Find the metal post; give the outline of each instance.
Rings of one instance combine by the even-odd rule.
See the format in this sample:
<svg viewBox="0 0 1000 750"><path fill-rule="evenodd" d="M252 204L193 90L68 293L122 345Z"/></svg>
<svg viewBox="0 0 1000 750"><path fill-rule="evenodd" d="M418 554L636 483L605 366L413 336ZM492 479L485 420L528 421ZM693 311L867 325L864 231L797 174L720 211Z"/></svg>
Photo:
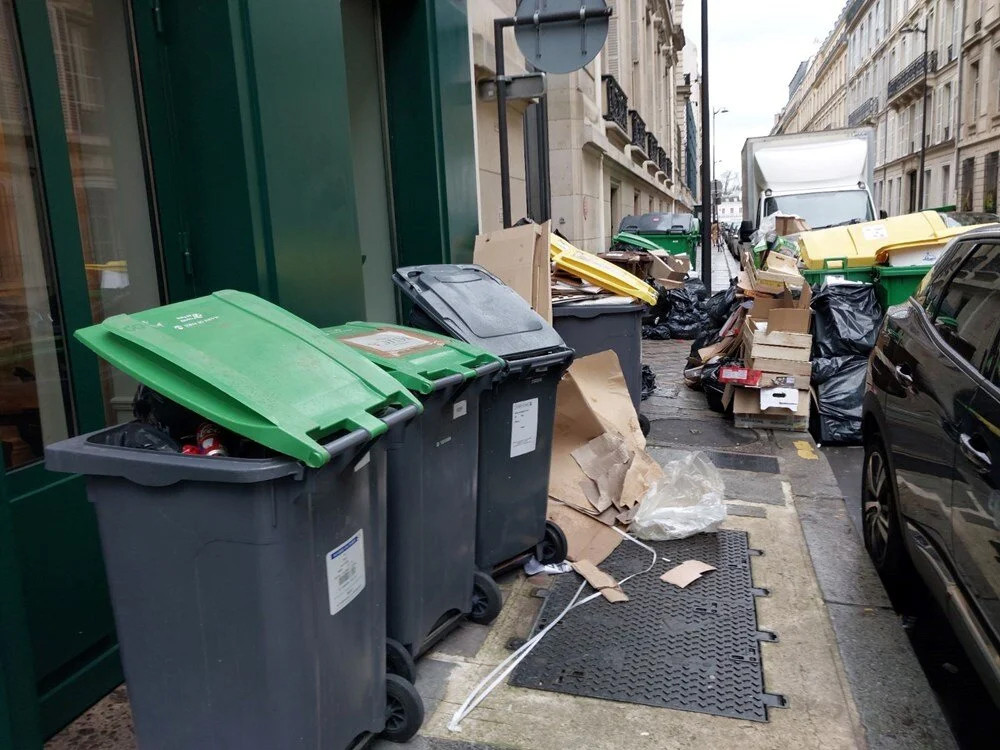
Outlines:
<svg viewBox="0 0 1000 750"><path fill-rule="evenodd" d="M702 194L701 239L702 243L701 266L701 278L707 289L711 291L712 262L711 245L711 227L709 205L711 199L711 167L706 163L711 153L709 79L709 61L708 0L701 0L701 31L702 63L700 100L702 127Z"/></svg>
<svg viewBox="0 0 1000 750"><path fill-rule="evenodd" d="M495 19L494 24L495 58L496 94L498 113L499 152L502 210L502 222L503 228L511 227L511 207L509 161L509 149L507 123L507 103L503 35L505 26L511 25L511 19Z"/></svg>
<svg viewBox="0 0 1000 750"><path fill-rule="evenodd" d="M924 194L925 164L927 137L927 105L928 55L928 47L929 31L926 19L925 19L923 31L924 39L923 67L922 114L922 121L919 182L918 211L924 211Z"/></svg>
<svg viewBox="0 0 1000 750"><path fill-rule="evenodd" d="M713 193L712 198L712 207L713 225L718 221L715 191L717 178L716 174L717 154L717 142L713 137L712 146L712 189ZM712 131L714 136L716 128L716 117L719 112L713 109L712 116Z"/></svg>

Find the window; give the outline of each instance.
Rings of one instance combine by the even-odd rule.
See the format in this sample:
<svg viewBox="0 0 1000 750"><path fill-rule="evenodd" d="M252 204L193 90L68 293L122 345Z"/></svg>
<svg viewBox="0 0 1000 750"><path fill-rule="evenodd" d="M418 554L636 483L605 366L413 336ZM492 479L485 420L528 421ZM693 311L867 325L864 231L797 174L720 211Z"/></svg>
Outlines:
<svg viewBox="0 0 1000 750"><path fill-rule="evenodd" d="M962 161L959 209L964 212L971 212L973 209L973 182L975 167L975 157L970 157Z"/></svg>
<svg viewBox="0 0 1000 750"><path fill-rule="evenodd" d="M931 198L932 170L928 169L924 173L923 189L921 205L923 209L927 209L931 204Z"/></svg>
<svg viewBox="0 0 1000 750"><path fill-rule="evenodd" d="M994 94L993 109L994 113L1000 112L1000 46L994 49L993 74L993 90Z"/></svg>
<svg viewBox="0 0 1000 750"><path fill-rule="evenodd" d="M980 96L981 92L980 69L980 64L978 61L971 64L970 69L970 78L972 82L972 95L970 105L971 109L970 114L970 125L975 126L974 120L978 117L980 110Z"/></svg>
<svg viewBox="0 0 1000 750"><path fill-rule="evenodd" d="M948 283L935 317L934 327L946 342L961 356L975 367L981 367L1000 325L996 310L1000 305L1000 245L990 245L976 247Z"/></svg>
<svg viewBox="0 0 1000 750"><path fill-rule="evenodd" d="M927 285L916 297L928 314L933 316L936 312L946 285L953 272L961 265L971 248L972 243L958 243L948 248L940 257L932 270L930 279Z"/></svg>
<svg viewBox="0 0 1000 750"><path fill-rule="evenodd" d="M942 190L940 203L942 206L947 205L951 205L952 201L951 188L951 166L946 164L942 169Z"/></svg>
<svg viewBox="0 0 1000 750"><path fill-rule="evenodd" d="M986 155L985 161L984 184L983 211L987 213L995 213L997 209L997 202L998 162L1000 162L1000 153L995 151Z"/></svg>

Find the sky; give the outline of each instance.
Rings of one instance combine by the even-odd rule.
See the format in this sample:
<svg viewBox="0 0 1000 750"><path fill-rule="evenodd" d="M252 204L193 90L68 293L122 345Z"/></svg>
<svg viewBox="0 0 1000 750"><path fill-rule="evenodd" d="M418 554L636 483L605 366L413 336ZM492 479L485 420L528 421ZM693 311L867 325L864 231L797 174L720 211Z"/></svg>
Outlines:
<svg viewBox="0 0 1000 750"><path fill-rule="evenodd" d="M741 174L741 151L746 138L770 134L775 115L788 101L788 86L800 63L816 52L832 28L845 4L843 0L709 0L709 94L711 109L727 108L729 113L716 115L718 176L729 170ZM701 58L701 0L685 0L683 26L687 42L685 57L693 52Z"/></svg>

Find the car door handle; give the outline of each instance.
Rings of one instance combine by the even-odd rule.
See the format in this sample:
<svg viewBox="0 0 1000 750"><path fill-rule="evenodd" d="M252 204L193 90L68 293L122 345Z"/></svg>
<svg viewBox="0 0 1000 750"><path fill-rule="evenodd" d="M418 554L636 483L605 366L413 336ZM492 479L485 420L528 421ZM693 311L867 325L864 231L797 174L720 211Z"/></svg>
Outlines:
<svg viewBox="0 0 1000 750"><path fill-rule="evenodd" d="M992 463L990 455L983 451L978 450L972 443L973 439L969 434L962 433L959 440L961 449L963 454L976 469L981 472L990 471Z"/></svg>
<svg viewBox="0 0 1000 750"><path fill-rule="evenodd" d="M914 383L912 373L908 365L905 364L895 365L895 371L898 378L905 386L910 386Z"/></svg>

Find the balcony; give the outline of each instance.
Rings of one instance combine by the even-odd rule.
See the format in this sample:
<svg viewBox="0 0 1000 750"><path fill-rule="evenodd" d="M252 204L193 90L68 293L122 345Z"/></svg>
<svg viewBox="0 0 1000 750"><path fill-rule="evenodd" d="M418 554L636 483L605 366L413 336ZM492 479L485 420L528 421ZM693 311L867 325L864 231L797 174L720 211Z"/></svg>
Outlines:
<svg viewBox="0 0 1000 750"><path fill-rule="evenodd" d="M652 133L647 132L646 137L646 153L651 161L658 166L657 159L658 152L660 147L656 138Z"/></svg>
<svg viewBox="0 0 1000 750"><path fill-rule="evenodd" d="M895 107L902 107L919 98L923 91L924 60L927 56L927 71L929 75L937 70L938 57L937 50L920 55L904 69L890 80L888 86L888 101Z"/></svg>
<svg viewBox="0 0 1000 750"><path fill-rule="evenodd" d="M602 75L605 92L605 108L603 117L606 121L616 124L623 132L628 133L628 102L626 94L613 76L609 75Z"/></svg>
<svg viewBox="0 0 1000 750"><path fill-rule="evenodd" d="M628 110L631 120L631 144L644 152L647 146L646 139L647 134L646 130L646 126L644 121L635 109Z"/></svg>
<svg viewBox="0 0 1000 750"><path fill-rule="evenodd" d="M879 101L878 97L870 97L851 113L848 119L848 127L852 128L873 122L878 112Z"/></svg>

